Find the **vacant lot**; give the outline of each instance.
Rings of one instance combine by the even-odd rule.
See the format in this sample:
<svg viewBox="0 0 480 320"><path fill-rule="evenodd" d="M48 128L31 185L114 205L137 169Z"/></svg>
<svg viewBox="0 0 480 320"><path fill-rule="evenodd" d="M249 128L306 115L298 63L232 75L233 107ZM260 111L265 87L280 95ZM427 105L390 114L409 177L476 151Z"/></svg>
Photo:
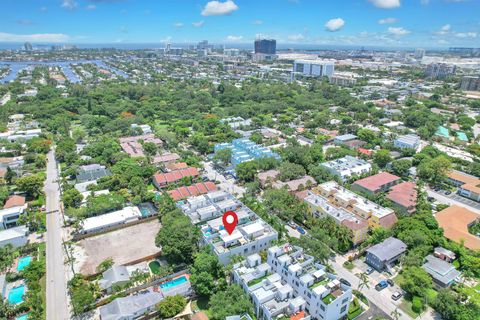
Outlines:
<svg viewBox="0 0 480 320"><path fill-rule="evenodd" d="M74 252L75 258L75 267L76 271L86 275L95 273L95 269L101 262L110 257L114 260L115 264L124 264L159 252L159 248L154 245L155 237L160 228L160 224L157 219L149 222L140 224L108 233L85 239L77 242Z"/></svg>

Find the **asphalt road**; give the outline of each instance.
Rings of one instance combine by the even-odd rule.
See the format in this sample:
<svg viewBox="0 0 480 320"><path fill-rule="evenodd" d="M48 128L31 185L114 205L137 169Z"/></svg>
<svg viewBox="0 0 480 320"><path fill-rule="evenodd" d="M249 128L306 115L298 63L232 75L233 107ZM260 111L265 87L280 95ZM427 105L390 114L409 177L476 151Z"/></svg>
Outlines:
<svg viewBox="0 0 480 320"><path fill-rule="evenodd" d="M215 181L215 180L220 182L219 187L223 190L235 194L240 197L244 194L245 190L244 188L237 185L234 179L226 179L225 176L220 173L213 168L212 162L205 162L203 163L205 174L210 180Z"/></svg>
<svg viewBox="0 0 480 320"><path fill-rule="evenodd" d="M480 214L480 204L468 199L453 193L449 195L446 195L435 191L429 188L426 189L428 196L432 197L439 202L443 204L452 205L457 205L468 209L472 211Z"/></svg>
<svg viewBox="0 0 480 320"><path fill-rule="evenodd" d="M46 196L46 210L47 214L46 221L47 225L46 252L47 281L46 288L47 310L46 309L47 320L66 320L70 319L67 303L67 291L66 274L62 244L62 226L60 210L60 196L57 165L55 160L54 151L49 151L47 158L47 177L44 188Z"/></svg>

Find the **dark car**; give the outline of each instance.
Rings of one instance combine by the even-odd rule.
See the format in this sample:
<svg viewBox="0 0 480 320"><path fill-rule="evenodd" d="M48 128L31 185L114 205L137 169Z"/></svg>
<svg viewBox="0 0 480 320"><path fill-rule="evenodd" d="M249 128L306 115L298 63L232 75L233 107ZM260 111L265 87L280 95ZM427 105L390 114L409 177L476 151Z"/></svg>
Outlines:
<svg viewBox="0 0 480 320"><path fill-rule="evenodd" d="M446 191L445 194L447 195L449 195L453 192L449 191Z"/></svg>
<svg viewBox="0 0 480 320"><path fill-rule="evenodd" d="M387 281L383 280L379 282L375 287L376 290L379 291L380 291L386 288L387 286L388 288L388 284Z"/></svg>
<svg viewBox="0 0 480 320"><path fill-rule="evenodd" d="M343 284L347 286L351 287L351 283L345 279L344 278L340 278L339 281Z"/></svg>
<svg viewBox="0 0 480 320"><path fill-rule="evenodd" d="M427 200L430 202L434 202L435 200L435 198L431 197L427 197Z"/></svg>
<svg viewBox="0 0 480 320"><path fill-rule="evenodd" d="M392 279L388 279L386 280L387 282L390 286L394 286L394 283Z"/></svg>

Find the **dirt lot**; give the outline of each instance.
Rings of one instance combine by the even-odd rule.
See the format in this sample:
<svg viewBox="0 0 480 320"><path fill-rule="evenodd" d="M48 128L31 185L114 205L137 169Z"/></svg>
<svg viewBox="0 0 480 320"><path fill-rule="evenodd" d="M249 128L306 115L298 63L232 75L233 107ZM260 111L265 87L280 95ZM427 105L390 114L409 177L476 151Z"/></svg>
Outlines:
<svg viewBox="0 0 480 320"><path fill-rule="evenodd" d="M159 248L155 247L154 240L160 228L160 224L157 219L149 222L140 224L82 240L77 243L74 250L75 262L75 267L76 271L86 275L95 273L95 269L101 262L110 257L114 260L115 264L124 264L159 252Z"/></svg>

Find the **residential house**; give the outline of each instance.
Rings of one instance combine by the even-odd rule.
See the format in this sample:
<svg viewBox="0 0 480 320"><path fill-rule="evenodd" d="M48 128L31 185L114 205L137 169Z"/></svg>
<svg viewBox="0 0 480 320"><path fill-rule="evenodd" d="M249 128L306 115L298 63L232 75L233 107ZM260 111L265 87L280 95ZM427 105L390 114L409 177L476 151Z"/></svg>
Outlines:
<svg viewBox="0 0 480 320"><path fill-rule="evenodd" d="M400 240L393 237L386 238L386 240L367 249L366 254L365 262L374 268L379 271L388 270L400 259L406 251L407 245Z"/></svg>
<svg viewBox="0 0 480 320"><path fill-rule="evenodd" d="M197 168L193 167L188 167L188 168L166 173L158 172L153 176L153 182L155 186L159 189L163 188L169 184L178 182L184 178L194 178L199 176L199 172Z"/></svg>
<svg viewBox="0 0 480 320"><path fill-rule="evenodd" d="M106 291L107 293L111 293L114 286L120 286L124 285L130 281L130 273L128 267L124 266L114 265L102 273L102 278L98 282L101 289Z"/></svg>
<svg viewBox="0 0 480 320"><path fill-rule="evenodd" d="M147 291L149 292L136 295L132 295L125 297L118 298L107 304L100 307L100 320L132 320L141 318L143 316L156 310L157 304L165 298L161 292Z"/></svg>
<svg viewBox="0 0 480 320"><path fill-rule="evenodd" d="M177 201L196 196L212 192L217 190L217 186L212 182L202 182L194 184L188 186L184 186L176 189L166 191L172 198L175 201Z"/></svg>
<svg viewBox="0 0 480 320"><path fill-rule="evenodd" d="M21 206L15 206L7 208L1 209L0 212L0 230L3 229L8 229L17 226L17 222L21 215L26 214L27 204L25 204Z"/></svg>
<svg viewBox="0 0 480 320"><path fill-rule="evenodd" d="M27 226L19 226L8 229L0 231L0 248L1 248L9 244L13 246L14 248L21 247L27 244L28 240L28 235L29 231Z"/></svg>
<svg viewBox="0 0 480 320"><path fill-rule="evenodd" d="M404 135L400 136L394 140L394 145L396 148L405 149L411 149L415 150L419 147L420 143L420 137L416 135L412 134L407 134L409 135Z"/></svg>
<svg viewBox="0 0 480 320"><path fill-rule="evenodd" d="M98 164L92 164L88 165L80 166L78 170L77 177L77 182L80 183L92 181L95 181L101 178L106 176L110 176L111 174L110 170L105 167L105 166Z"/></svg>
<svg viewBox="0 0 480 320"><path fill-rule="evenodd" d="M156 135L149 133L151 134L147 134L136 136L124 137L120 138L120 143L122 150L132 157L145 157L142 143L148 142L153 143L158 147L163 147L163 142L159 139L154 136Z"/></svg>
<svg viewBox="0 0 480 320"><path fill-rule="evenodd" d="M442 247L436 247L434 250L434 256L447 262L452 262L455 260L456 256L454 252L450 250L446 249Z"/></svg>
<svg viewBox="0 0 480 320"><path fill-rule="evenodd" d="M438 287L442 288L446 288L450 286L454 283L459 281L459 278L461 274L452 264L436 257L432 255L429 255L425 258L426 262L421 266L425 271L430 274L434 282Z"/></svg>
<svg viewBox="0 0 480 320"><path fill-rule="evenodd" d="M371 164L366 161L348 155L342 158L326 162L319 164L323 167L327 169L330 174L337 176L344 181L355 175L359 176L370 172L372 168Z"/></svg>

